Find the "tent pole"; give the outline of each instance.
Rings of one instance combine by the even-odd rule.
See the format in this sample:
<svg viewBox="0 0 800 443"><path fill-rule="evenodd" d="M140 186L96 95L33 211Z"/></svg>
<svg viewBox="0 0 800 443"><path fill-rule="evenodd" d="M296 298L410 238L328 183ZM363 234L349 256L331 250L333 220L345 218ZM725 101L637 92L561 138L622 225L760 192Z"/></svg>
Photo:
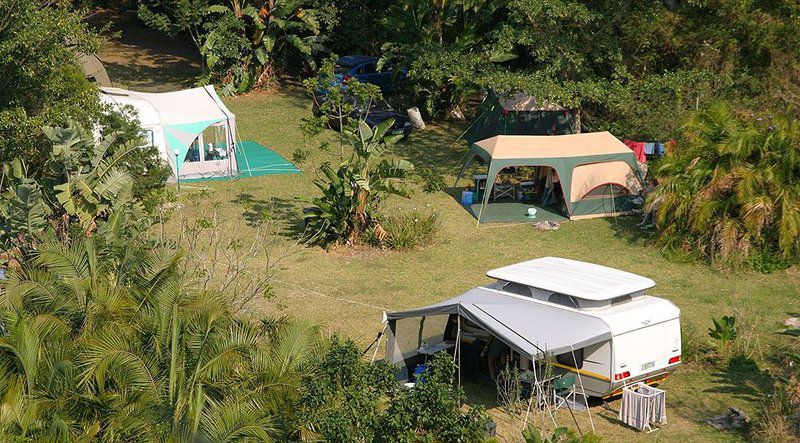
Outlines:
<svg viewBox="0 0 800 443"><path fill-rule="evenodd" d="M487 178L485 187L484 194L478 216L476 226L479 227L480 225L483 210L486 204L488 204L489 196L492 190L494 182L496 175L492 175L491 159L487 173ZM476 190L477 193L477 187Z"/></svg>
<svg viewBox="0 0 800 443"><path fill-rule="evenodd" d="M522 426L521 431L524 431L527 427L528 418L530 413L533 399L535 397L536 393L534 389L532 389L527 406L526 414L525 415ZM530 356L531 363L532 362L534 361L534 356ZM534 379L535 377L535 365L531 364L533 365Z"/></svg>
<svg viewBox="0 0 800 443"><path fill-rule="evenodd" d="M576 371L579 383L580 383L582 394L586 403L587 413L589 417L590 424L594 433L595 428L593 420L590 409L588 403L588 398L586 397L584 385L582 381L582 376L581 378L580 372L576 366ZM577 365L573 346L570 345L573 361Z"/></svg>
<svg viewBox="0 0 800 443"><path fill-rule="evenodd" d="M463 164L459 172L453 185L453 188L455 188L462 177L462 176L466 169L469 165L467 163L462 163L464 160L466 156L470 154L472 150L468 150L467 152L463 154L459 160L460 161L458 162ZM470 165L472 161L473 160L470 160Z"/></svg>
<svg viewBox="0 0 800 443"><path fill-rule="evenodd" d="M372 357L371 362L372 363L374 362L380 347L380 339L382 338L386 331L388 326L388 322L383 324L384 325L382 329L377 338L378 342L376 346Z"/></svg>
<svg viewBox="0 0 800 443"><path fill-rule="evenodd" d="M544 388L543 384L544 380L540 385L535 369L534 372L534 379L539 391L542 393L542 397L544 402L546 411L550 417L554 427L558 427L556 422L551 408L549 396L544 392L543 388ZM545 354L542 354L545 365L549 365L549 362L545 358Z"/></svg>
<svg viewBox="0 0 800 443"><path fill-rule="evenodd" d="M461 386L461 321L460 308L457 317L457 327L456 346L454 352L454 362L455 360L455 354L458 358L458 383L459 389Z"/></svg>

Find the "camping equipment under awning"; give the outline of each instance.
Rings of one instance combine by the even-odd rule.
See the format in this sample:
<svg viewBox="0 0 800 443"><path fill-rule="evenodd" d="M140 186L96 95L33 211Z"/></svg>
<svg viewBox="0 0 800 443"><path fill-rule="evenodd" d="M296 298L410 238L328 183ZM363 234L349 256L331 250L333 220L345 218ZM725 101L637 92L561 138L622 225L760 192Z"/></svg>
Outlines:
<svg viewBox="0 0 800 443"><path fill-rule="evenodd" d="M541 166L553 168L559 177L567 211L570 219L620 214L629 210L628 204L641 188L638 165L632 151L609 132L543 136L511 135L498 135L472 144L457 179L456 184L477 156L488 165L486 185L478 218L479 223L484 208L488 204L497 175L503 168L526 166ZM612 192L616 188L625 190L626 195L621 198Z"/></svg>
<svg viewBox="0 0 800 443"><path fill-rule="evenodd" d="M561 308L514 296L506 295L486 287L478 287L451 299L425 307L404 311L387 313L389 332L387 340L387 361L394 363L399 363L415 355L428 334L423 332L426 317L458 315L481 327L521 354L535 360L548 356L561 354L610 339L611 331L607 324L598 318L576 311ZM396 323L407 319L418 319L418 329L406 327L400 332ZM417 334L412 337L404 336L398 334Z"/></svg>

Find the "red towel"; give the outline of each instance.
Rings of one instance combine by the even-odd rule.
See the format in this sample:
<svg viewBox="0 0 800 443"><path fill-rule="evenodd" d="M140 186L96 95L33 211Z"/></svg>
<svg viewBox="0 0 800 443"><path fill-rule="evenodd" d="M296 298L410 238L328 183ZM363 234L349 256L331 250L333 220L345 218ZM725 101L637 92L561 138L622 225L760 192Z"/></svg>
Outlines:
<svg viewBox="0 0 800 443"><path fill-rule="evenodd" d="M640 142L629 140L624 140L623 143L633 150L634 154L636 158L639 162L645 163L647 159L644 151L645 149L645 142Z"/></svg>

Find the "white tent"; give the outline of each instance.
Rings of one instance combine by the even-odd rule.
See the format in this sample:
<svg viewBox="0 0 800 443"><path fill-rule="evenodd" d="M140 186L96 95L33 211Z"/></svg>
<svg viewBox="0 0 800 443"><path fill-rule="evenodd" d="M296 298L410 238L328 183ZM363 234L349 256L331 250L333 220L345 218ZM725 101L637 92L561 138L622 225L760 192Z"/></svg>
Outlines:
<svg viewBox="0 0 800 443"><path fill-rule="evenodd" d="M161 155L171 166L175 177L186 179L231 176L236 175L238 170L234 152L236 137L235 117L220 99L211 85L203 87L164 93L148 93L132 91L116 88L100 88L102 101L116 108L121 112L139 119L144 136L149 143L158 148Z"/></svg>

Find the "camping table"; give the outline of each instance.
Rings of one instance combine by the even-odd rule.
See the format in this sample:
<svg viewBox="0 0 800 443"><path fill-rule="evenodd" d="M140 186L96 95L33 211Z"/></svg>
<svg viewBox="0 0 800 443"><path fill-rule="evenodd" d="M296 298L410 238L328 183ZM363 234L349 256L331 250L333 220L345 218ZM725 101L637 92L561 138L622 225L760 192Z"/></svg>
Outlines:
<svg viewBox="0 0 800 443"><path fill-rule="evenodd" d="M503 197L509 197L513 199L515 198L515 187L513 184L503 183L498 183L493 187L492 194L493 192L492 198L496 200L497 199Z"/></svg>
<svg viewBox="0 0 800 443"><path fill-rule="evenodd" d="M448 341L444 341L433 345L424 345L418 349L418 353L424 355L432 355L438 352L455 347L455 343Z"/></svg>

